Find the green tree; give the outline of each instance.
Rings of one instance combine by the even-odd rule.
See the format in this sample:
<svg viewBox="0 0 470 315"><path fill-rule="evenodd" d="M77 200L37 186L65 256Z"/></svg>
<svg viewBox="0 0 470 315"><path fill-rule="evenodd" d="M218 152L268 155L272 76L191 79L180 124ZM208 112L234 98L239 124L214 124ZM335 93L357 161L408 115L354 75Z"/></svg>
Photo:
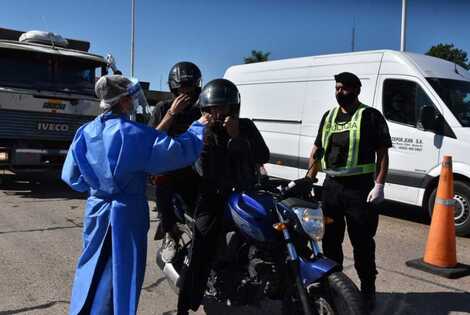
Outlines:
<svg viewBox="0 0 470 315"><path fill-rule="evenodd" d="M461 66L466 69L470 69L470 63L468 63L467 52L461 49L456 48L453 44L444 44L440 43L440 44L431 47L426 53L426 55L432 56L447 60L455 63Z"/></svg>
<svg viewBox="0 0 470 315"><path fill-rule="evenodd" d="M270 53L271 52L268 52L264 53L263 51L259 50L252 50L251 53L252 54L248 57L244 57L244 63L246 64L259 62L268 61Z"/></svg>

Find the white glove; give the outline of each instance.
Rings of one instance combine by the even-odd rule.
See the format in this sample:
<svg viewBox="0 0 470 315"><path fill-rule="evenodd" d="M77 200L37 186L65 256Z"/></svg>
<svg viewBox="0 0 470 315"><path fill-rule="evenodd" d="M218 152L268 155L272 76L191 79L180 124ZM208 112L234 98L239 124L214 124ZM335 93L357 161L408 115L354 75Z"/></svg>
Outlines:
<svg viewBox="0 0 470 315"><path fill-rule="evenodd" d="M367 197L367 202L376 204L382 202L384 199L384 184L381 184L376 182L373 189L370 191Z"/></svg>

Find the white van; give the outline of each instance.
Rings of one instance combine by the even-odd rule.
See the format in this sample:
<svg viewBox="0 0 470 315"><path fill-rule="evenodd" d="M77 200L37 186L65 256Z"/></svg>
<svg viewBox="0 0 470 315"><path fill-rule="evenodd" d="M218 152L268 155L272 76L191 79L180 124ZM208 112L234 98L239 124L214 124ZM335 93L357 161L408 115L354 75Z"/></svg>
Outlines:
<svg viewBox="0 0 470 315"><path fill-rule="evenodd" d="M271 151L271 161L266 167L271 176L289 179L297 178L305 174L309 156L323 114L336 105L334 75L344 71L355 73L362 81L360 101L381 111L387 120L393 144L389 152L390 164L385 191L387 199L420 206L428 211L432 211L440 170L440 163L444 155L452 155L453 162L455 198L457 202L455 217L456 230L459 235L470 234L470 73L463 68L447 61L425 55L387 50L381 50L289 59L233 66L226 71L225 77L235 83L240 90L242 102L241 115L252 119L261 131ZM319 178L321 184L325 175L320 173Z"/></svg>

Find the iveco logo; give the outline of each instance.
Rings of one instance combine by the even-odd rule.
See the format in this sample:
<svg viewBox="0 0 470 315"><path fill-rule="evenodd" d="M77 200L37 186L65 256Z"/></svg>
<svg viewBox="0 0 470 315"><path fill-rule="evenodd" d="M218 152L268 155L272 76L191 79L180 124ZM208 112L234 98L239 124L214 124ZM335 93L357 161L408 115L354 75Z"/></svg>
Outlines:
<svg viewBox="0 0 470 315"><path fill-rule="evenodd" d="M38 122L37 129L40 130L49 131L68 132L70 128L69 125L65 124L47 123Z"/></svg>
<svg viewBox="0 0 470 315"><path fill-rule="evenodd" d="M65 110L66 104L64 103L59 103L47 102L43 104L43 108L48 109L54 109Z"/></svg>

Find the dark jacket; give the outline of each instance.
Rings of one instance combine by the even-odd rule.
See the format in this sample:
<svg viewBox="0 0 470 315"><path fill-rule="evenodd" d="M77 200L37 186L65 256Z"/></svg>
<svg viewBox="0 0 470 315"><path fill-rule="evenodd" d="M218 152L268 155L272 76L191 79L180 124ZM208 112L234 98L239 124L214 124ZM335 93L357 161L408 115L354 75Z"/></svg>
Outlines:
<svg viewBox="0 0 470 315"><path fill-rule="evenodd" d="M185 132L190 127L193 122L197 120L201 117L201 113L199 109L195 106L191 106L184 111L180 113L176 114L175 118L167 132L170 137L175 137ZM169 99L171 100L162 101L157 104L154 109L151 117L148 124L151 128L156 128L163 118L171 106L173 99ZM191 166L180 169L171 171L164 174L164 175L181 176L187 176L188 172L192 172Z"/></svg>
<svg viewBox="0 0 470 315"><path fill-rule="evenodd" d="M223 126L215 126L206 131L203 150L196 164L196 168L199 174L202 178L203 189L222 191L231 191L233 188L242 190L251 189L257 180L256 174L259 166L269 161L269 150L256 126L251 120L241 118L239 122L240 133L238 138L231 140Z"/></svg>

